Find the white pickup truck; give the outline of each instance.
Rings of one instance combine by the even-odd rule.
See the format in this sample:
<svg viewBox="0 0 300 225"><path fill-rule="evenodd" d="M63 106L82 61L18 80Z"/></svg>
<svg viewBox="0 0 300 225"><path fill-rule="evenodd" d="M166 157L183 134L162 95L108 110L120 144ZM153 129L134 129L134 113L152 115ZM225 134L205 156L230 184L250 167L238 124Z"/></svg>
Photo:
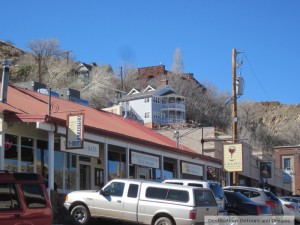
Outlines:
<svg viewBox="0 0 300 225"><path fill-rule="evenodd" d="M142 180L124 179L116 179L111 181L104 187L100 190L96 191L75 191L68 194L64 203L64 205L71 215L74 223L80 225L87 225L90 221L91 217L107 218L127 222L152 225L194 225L200 223L204 223L204 215L218 215L218 206L211 190L206 188L191 187L160 183Z"/></svg>

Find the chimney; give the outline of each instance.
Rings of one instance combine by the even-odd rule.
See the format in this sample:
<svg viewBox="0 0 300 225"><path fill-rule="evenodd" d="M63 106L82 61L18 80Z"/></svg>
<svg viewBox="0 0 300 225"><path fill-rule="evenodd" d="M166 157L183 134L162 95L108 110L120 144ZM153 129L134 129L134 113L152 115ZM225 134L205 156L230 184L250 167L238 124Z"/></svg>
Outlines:
<svg viewBox="0 0 300 225"><path fill-rule="evenodd" d="M8 60L4 60L3 63L3 72L2 76L1 91L0 101L4 103L8 102L7 101L7 92L8 88L9 72L9 66L10 64Z"/></svg>

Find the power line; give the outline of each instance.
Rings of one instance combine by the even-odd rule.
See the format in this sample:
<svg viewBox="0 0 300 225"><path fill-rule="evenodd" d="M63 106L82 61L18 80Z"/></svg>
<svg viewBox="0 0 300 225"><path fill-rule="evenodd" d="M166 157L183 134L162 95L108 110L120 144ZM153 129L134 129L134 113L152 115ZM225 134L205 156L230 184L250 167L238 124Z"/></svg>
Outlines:
<svg viewBox="0 0 300 225"><path fill-rule="evenodd" d="M256 75L255 71L253 69L252 65L250 63L248 58L245 53L243 53L247 62L248 63L253 74L256 80L261 88L264 92L270 101L270 99L271 99L267 92L264 88L263 86Z"/></svg>

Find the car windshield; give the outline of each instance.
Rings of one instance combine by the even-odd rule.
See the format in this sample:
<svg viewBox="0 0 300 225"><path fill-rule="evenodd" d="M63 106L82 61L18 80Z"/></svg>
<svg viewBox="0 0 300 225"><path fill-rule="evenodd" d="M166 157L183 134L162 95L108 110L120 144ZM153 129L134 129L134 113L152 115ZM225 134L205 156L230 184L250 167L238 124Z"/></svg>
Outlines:
<svg viewBox="0 0 300 225"><path fill-rule="evenodd" d="M222 198L224 195L222 187L217 183L210 183L210 188L213 192L215 196L215 197Z"/></svg>

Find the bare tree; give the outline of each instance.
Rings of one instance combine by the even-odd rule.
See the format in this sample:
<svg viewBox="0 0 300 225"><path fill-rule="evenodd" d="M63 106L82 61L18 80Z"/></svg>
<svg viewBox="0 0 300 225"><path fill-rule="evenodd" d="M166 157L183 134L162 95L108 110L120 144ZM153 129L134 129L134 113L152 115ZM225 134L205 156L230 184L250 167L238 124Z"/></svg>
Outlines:
<svg viewBox="0 0 300 225"><path fill-rule="evenodd" d="M115 103L115 99L117 98L116 93L120 90L116 89L120 86L120 81L116 77L110 65L104 65L100 66L96 66L92 67L92 70L87 79L81 87L76 88L81 91L82 96L91 103L91 105L97 108L102 108L110 106Z"/></svg>
<svg viewBox="0 0 300 225"><path fill-rule="evenodd" d="M173 59L172 72L176 74L183 74L184 72L184 67L183 62L181 49L180 48L176 48L173 56Z"/></svg>
<svg viewBox="0 0 300 225"><path fill-rule="evenodd" d="M133 88L140 89L138 88L143 88L138 74L138 69L133 67L129 65L126 65L122 67L122 76L123 76L122 80L123 84L121 82L119 89L122 89L123 87L123 91L128 92ZM120 75L120 70L119 73Z"/></svg>
<svg viewBox="0 0 300 225"><path fill-rule="evenodd" d="M175 89L177 93L185 97L186 99L186 116L190 123L197 123L208 126L214 126L222 130L226 130L230 124L230 107L226 106L225 103L229 96L225 93L218 93L216 88L208 84L207 84L204 92L203 86L191 79L186 79L184 75L177 75L172 73L168 73L168 78L170 85Z"/></svg>
<svg viewBox="0 0 300 225"><path fill-rule="evenodd" d="M289 121L281 125L279 132L279 136L280 136L282 140L284 140L290 145L299 145L300 143L300 122L298 121Z"/></svg>
<svg viewBox="0 0 300 225"><path fill-rule="evenodd" d="M63 56L63 52L60 48L58 44L58 41L54 39L50 39L46 40L38 40L30 41L28 44L29 49L32 51L34 60L35 60L37 66L36 66L38 70L36 76L38 78L34 79L39 82L43 82L43 80L49 68L49 60L53 59L54 58L59 58Z"/></svg>

